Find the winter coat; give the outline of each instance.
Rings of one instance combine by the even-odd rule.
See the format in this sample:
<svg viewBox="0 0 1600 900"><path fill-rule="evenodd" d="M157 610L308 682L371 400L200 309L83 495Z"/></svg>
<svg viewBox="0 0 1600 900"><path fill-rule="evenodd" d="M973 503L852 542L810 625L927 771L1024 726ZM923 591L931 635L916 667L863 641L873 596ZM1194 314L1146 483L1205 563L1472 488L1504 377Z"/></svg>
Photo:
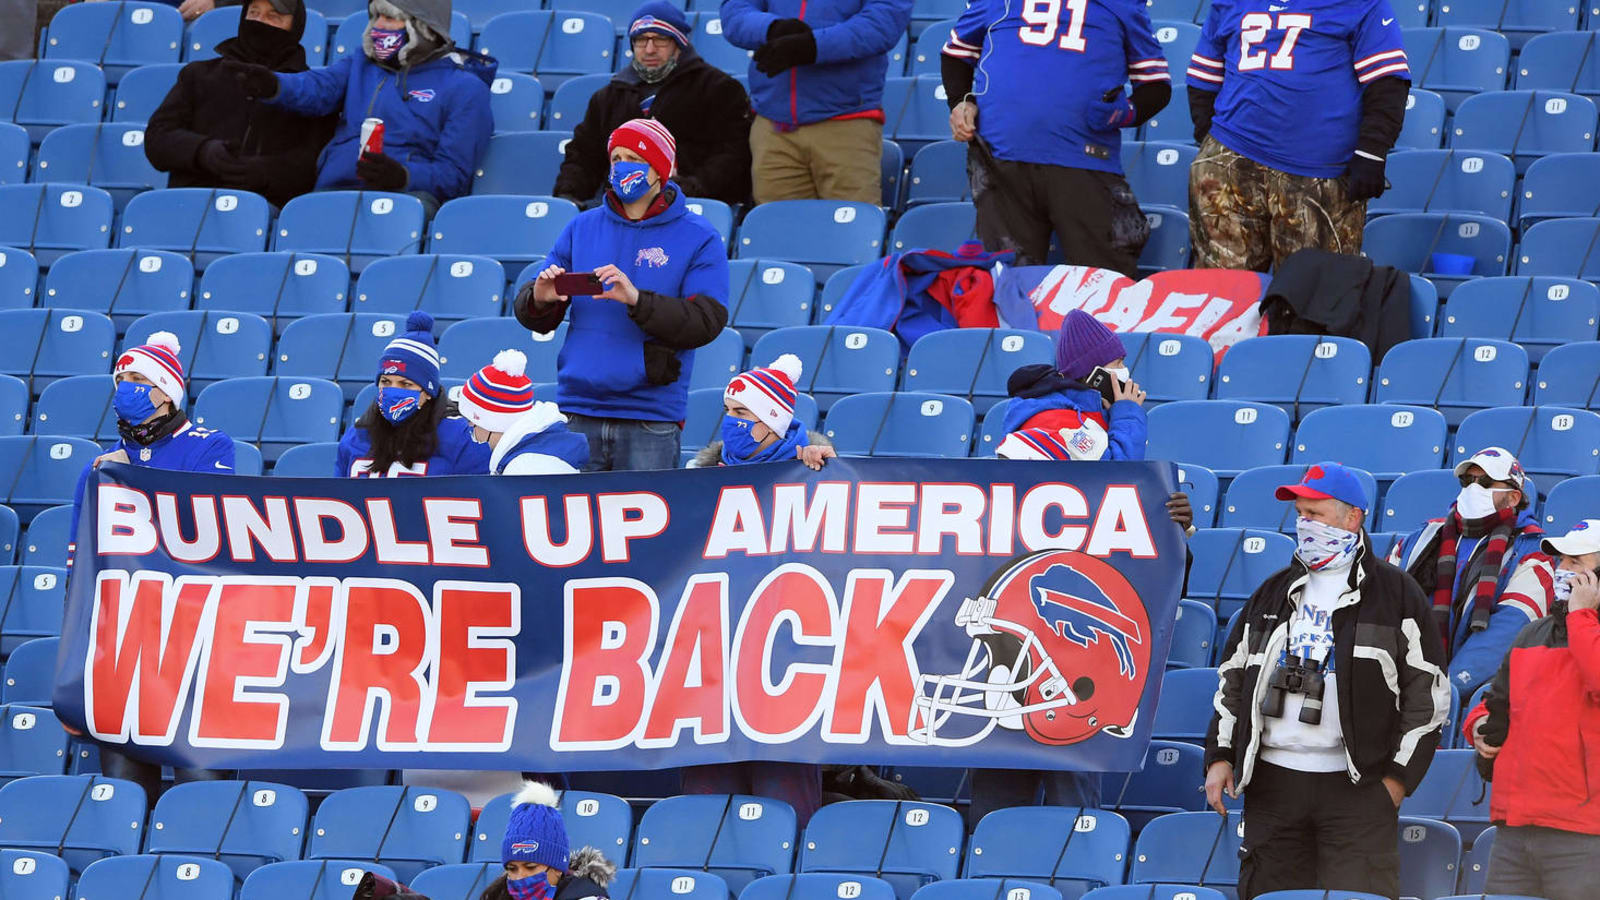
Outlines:
<svg viewBox="0 0 1600 900"><path fill-rule="evenodd" d="M616 866L604 857L601 852L591 847L586 846L573 852L570 857L568 871L557 886L555 900L583 900L587 898L609 898L607 890L615 877ZM478 900L511 900L503 873L483 891Z"/></svg>
<svg viewBox="0 0 1600 900"><path fill-rule="evenodd" d="M1391 346L1410 338L1410 281L1406 273L1388 266L1376 266L1366 257L1335 253L1308 247L1292 254L1278 267L1261 302L1261 310L1269 325L1269 334L1324 334L1356 338L1371 348L1372 358L1379 361Z"/></svg>
<svg viewBox="0 0 1600 900"><path fill-rule="evenodd" d="M715 438L695 454L686 468L711 468L722 465L721 456L723 441ZM807 433L809 445L832 446L831 441L822 433L809 429Z"/></svg>
<svg viewBox="0 0 1600 900"><path fill-rule="evenodd" d="M695 349L714 340L726 324L729 283L727 251L719 233L701 217L688 214L683 195L669 181L655 208L659 211L638 221L627 220L608 191L605 202L568 222L544 262L574 272L591 272L602 265L613 264L626 273L640 294L636 305L583 295L541 310L535 309L528 288L516 297L515 314L521 324L537 333L553 332L571 307L570 329L558 357L557 404L564 413L644 421L681 422L685 417Z"/></svg>
<svg viewBox="0 0 1600 900"><path fill-rule="evenodd" d="M590 200L606 185L609 169L607 145L610 134L624 122L647 115L658 120L676 137L676 174L671 177L686 196L721 200L731 206L745 202L750 196L751 157L749 144L750 104L744 86L688 49L681 50L676 67L660 84L645 84L631 66L626 66L590 98L585 116L575 129L553 189L553 194Z"/></svg>
<svg viewBox="0 0 1600 900"><path fill-rule="evenodd" d="M1052 431L1077 430L1085 419L1094 420L1106 430L1109 442L1103 460L1145 460L1148 429L1147 415L1143 407L1129 400L1120 400L1105 411L1100 393L1062 375L1051 364L1035 364L1018 368L1008 379L1009 400L1002 423L1003 431L1008 434L1026 428L1044 428Z"/></svg>
<svg viewBox="0 0 1600 900"><path fill-rule="evenodd" d="M376 117L385 121L384 154L405 165L410 177L404 191L428 193L441 203L470 192L474 170L485 152L494 127L489 90L497 65L491 58L456 51L398 70L378 64L361 54L351 54L321 69L278 77L280 90L271 102L284 109L309 116L343 112L336 132L319 157L316 190L363 189L367 186L356 174L360 129L365 118Z"/></svg>
<svg viewBox="0 0 1600 900"><path fill-rule="evenodd" d="M1332 615L1334 670L1337 674L1337 701L1349 779L1358 785L1390 776L1402 781L1408 794L1418 786L1438 746L1443 725L1450 710L1450 693L1444 674L1441 642L1420 587L1403 571L1375 557L1366 534L1350 568L1348 588ZM1219 687L1206 740L1205 768L1220 760L1233 764L1237 787L1246 788L1255 769L1264 728L1260 710L1273 669L1288 640L1290 623L1310 572L1296 557L1288 567L1268 577L1248 600L1227 638L1218 670Z"/></svg>
<svg viewBox="0 0 1600 900"><path fill-rule="evenodd" d="M234 36L215 46L220 58L189 63L180 70L176 83L145 126L144 151L153 168L168 173L167 187L216 187L257 192L278 208L299 195L311 191L316 180L318 156L334 132L338 117L330 114L310 117L247 98L235 77L221 68L224 60L261 64L281 73L305 72L308 68L299 39L305 28L306 15L303 3L297 6L290 35L294 40L277 57L262 57ZM202 170L197 163L199 148L209 138L225 142L252 168L248 176L236 181ZM246 8L241 6L241 22Z"/></svg>
<svg viewBox="0 0 1600 900"><path fill-rule="evenodd" d="M816 62L769 76L759 72L752 61L748 73L752 102L756 113L780 125L795 127L853 114L881 111L889 53L908 29L912 0L724 0L719 11L725 38L734 46L753 51L765 44L769 27L778 19L797 18L812 26L816 47Z"/></svg>
<svg viewBox="0 0 1600 900"><path fill-rule="evenodd" d="M587 437L568 429L565 418L554 403L539 402L503 434L490 456L489 469L491 474L504 475L569 474L581 471L589 461L590 452Z"/></svg>
<svg viewBox="0 0 1600 900"><path fill-rule="evenodd" d="M993 301L994 288L993 269L998 264L1012 262L1013 251L985 253L978 244L966 244L956 254L939 250L916 250L892 254L877 263L864 268L840 298L823 324L868 326L894 331L901 341L903 356L920 337L935 331L956 328L998 328L1001 323Z"/></svg>
<svg viewBox="0 0 1600 900"><path fill-rule="evenodd" d="M1483 700L1467 714L1462 728L1470 746L1474 728L1482 721L1484 742L1503 748L1492 762L1494 787L1491 798L1491 821L1509 826L1539 826L1600 836L1600 618L1594 610L1568 611L1561 609L1525 627L1492 680Z"/></svg>

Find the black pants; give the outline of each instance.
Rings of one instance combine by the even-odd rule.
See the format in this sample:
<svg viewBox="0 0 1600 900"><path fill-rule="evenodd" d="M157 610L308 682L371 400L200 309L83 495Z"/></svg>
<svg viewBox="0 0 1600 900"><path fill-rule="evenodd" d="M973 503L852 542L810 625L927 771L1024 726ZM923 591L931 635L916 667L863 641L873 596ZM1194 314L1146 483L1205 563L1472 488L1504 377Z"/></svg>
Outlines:
<svg viewBox="0 0 1600 900"><path fill-rule="evenodd" d="M1111 269L1137 279L1137 261L1149 235L1149 224L1125 178L1108 172L1052 165L997 160L975 139L969 147L967 165L976 213L977 233L987 251L1015 250L1017 266L1045 264L1053 231L1067 264Z"/></svg>
<svg viewBox="0 0 1600 900"><path fill-rule="evenodd" d="M107 777L129 780L137 784L145 791L148 806L153 809L163 790L161 765L136 760L107 745L102 745L100 749L102 774ZM193 768L174 768L174 783L223 780L234 778L234 773L228 771Z"/></svg>
<svg viewBox="0 0 1600 900"><path fill-rule="evenodd" d="M971 802L969 806L968 831L974 830L984 815L998 809L1039 804L1042 789L1044 805L1099 808L1101 798L1099 773L994 769L971 769Z"/></svg>
<svg viewBox="0 0 1600 900"><path fill-rule="evenodd" d="M1398 811L1381 779L1354 786L1345 773L1304 773L1259 762L1244 793L1244 822L1239 889L1240 900L1248 900L1270 891L1311 889L1367 892L1393 898L1399 896Z"/></svg>

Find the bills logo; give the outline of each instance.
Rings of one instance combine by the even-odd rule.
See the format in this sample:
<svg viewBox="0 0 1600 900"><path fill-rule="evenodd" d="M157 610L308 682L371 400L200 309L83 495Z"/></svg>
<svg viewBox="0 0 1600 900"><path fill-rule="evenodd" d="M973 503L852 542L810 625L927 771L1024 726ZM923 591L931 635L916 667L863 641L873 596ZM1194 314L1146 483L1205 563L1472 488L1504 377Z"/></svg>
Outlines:
<svg viewBox="0 0 1600 900"><path fill-rule="evenodd" d="M408 92L410 97L421 102L430 102L435 99L436 94L433 89L417 89Z"/></svg>
<svg viewBox="0 0 1600 900"><path fill-rule="evenodd" d="M118 360L116 364L116 369L120 370L130 367L134 364L135 360L133 354L123 354Z"/></svg>
<svg viewBox="0 0 1600 900"><path fill-rule="evenodd" d="M657 247L639 249L635 262L635 266L645 265L655 268L665 267L671 261L663 248Z"/></svg>
<svg viewBox="0 0 1600 900"><path fill-rule="evenodd" d="M1068 565L1054 565L1043 574L1034 578L1031 584L1039 614L1058 635L1084 648L1104 637L1114 649L1121 674L1131 679L1138 671L1128 642L1141 643L1143 639L1141 628L1134 620L1120 612L1104 591L1082 574Z"/></svg>
<svg viewBox="0 0 1600 900"><path fill-rule="evenodd" d="M399 49L406 37L405 32L373 30L372 35L374 49L380 53L391 54Z"/></svg>
<svg viewBox="0 0 1600 900"><path fill-rule="evenodd" d="M512 849L513 853L530 853L537 852L540 846L539 842L535 841L527 841L523 842L516 842L512 844Z"/></svg>
<svg viewBox="0 0 1600 900"><path fill-rule="evenodd" d="M636 185L647 178L646 173L641 171L633 171L623 176L618 187L622 193L627 194Z"/></svg>
<svg viewBox="0 0 1600 900"><path fill-rule="evenodd" d="M406 362L399 360L385 360L383 363L382 374L403 374L406 370Z"/></svg>
<svg viewBox="0 0 1600 900"><path fill-rule="evenodd" d="M419 399L414 396L404 396L388 406L388 412L391 417L397 417L404 413L408 412L418 405Z"/></svg>

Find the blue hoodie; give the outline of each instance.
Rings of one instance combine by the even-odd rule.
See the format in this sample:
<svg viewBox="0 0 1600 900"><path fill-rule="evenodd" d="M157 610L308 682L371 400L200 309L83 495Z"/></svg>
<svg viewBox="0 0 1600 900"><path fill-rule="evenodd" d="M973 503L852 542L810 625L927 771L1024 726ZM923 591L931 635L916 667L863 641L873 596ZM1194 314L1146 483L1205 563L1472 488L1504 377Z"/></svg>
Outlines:
<svg viewBox="0 0 1600 900"><path fill-rule="evenodd" d="M371 116L385 121L384 153L405 165L410 177L404 191L428 193L441 202L470 193L474 171L486 150L494 126L489 88L498 65L489 57L454 52L398 71L378 65L361 53L353 53L326 67L293 74L278 73L279 92L271 103L302 115L324 115L342 110L339 126L319 157L316 190L366 188L355 171L362 121Z"/></svg>
<svg viewBox="0 0 1600 900"><path fill-rule="evenodd" d="M606 201L570 220L544 262L572 272L587 272L611 263L623 271L638 289L676 298L705 295L726 306L729 293L729 268L726 248L718 231L701 217L688 212L682 192L670 185L673 198L665 211L639 221L628 221ZM668 385L652 385L646 379L643 347L648 336L630 317L628 307L617 301L589 296L571 297L569 330L558 357L557 404L563 412L599 417L680 423L685 417L694 350L676 352L681 365L680 378Z"/></svg>

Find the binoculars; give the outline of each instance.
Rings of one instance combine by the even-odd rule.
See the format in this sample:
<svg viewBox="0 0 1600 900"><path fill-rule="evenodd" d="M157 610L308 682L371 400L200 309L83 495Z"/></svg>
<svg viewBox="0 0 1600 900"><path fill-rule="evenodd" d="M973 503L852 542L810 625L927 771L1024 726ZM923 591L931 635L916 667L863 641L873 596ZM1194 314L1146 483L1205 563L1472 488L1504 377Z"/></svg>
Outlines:
<svg viewBox="0 0 1600 900"><path fill-rule="evenodd" d="M1261 708L1264 715L1272 717L1283 717L1285 699L1290 694L1303 695L1304 699L1298 718L1300 722L1310 725L1319 725L1322 717L1325 684L1324 675L1320 664L1308 658L1291 655L1273 671Z"/></svg>

